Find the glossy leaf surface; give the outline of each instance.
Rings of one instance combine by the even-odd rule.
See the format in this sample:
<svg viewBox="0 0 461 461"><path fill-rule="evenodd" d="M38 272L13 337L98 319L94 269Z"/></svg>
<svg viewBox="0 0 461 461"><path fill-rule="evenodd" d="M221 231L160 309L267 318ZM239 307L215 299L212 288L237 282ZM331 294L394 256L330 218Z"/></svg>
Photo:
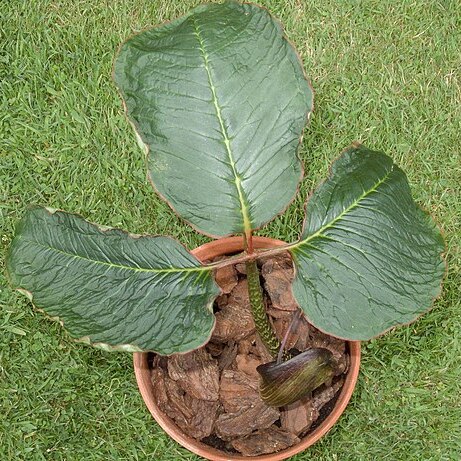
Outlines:
<svg viewBox="0 0 461 461"><path fill-rule="evenodd" d="M293 198L303 171L296 153L303 127L312 107L312 94L296 52L285 38L280 24L265 10L255 5L227 2L199 6L184 17L134 36L123 45L115 64L114 77L125 101L127 112L148 152L148 171L155 188L181 216L199 230L212 236L221 236L258 228L284 209Z"/></svg>
<svg viewBox="0 0 461 461"><path fill-rule="evenodd" d="M14 286L29 293L35 305L52 317L58 317L73 337L105 349L136 351L151 350L164 354L188 351L199 347L209 339L214 323L211 305L219 290L212 277L211 270L202 267L197 259L175 240L167 237L133 236L116 229L102 229L77 216L60 212L51 212L42 208L34 208L28 212L19 225L8 256L8 272Z"/></svg>
<svg viewBox="0 0 461 461"><path fill-rule="evenodd" d="M332 166L330 176L313 194L306 207L306 220L301 240L290 249L297 270L293 288L294 295L311 323L318 328L337 337L354 340L370 339L396 325L410 322L430 308L434 298L439 295L445 267L441 254L444 249L443 239L433 220L414 203L405 174L386 155L359 146L348 149Z"/></svg>

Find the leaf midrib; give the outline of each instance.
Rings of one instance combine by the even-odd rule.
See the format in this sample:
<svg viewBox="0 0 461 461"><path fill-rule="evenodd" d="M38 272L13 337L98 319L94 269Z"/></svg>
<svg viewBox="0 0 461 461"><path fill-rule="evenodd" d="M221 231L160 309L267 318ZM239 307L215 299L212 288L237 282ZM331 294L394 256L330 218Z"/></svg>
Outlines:
<svg viewBox="0 0 461 461"><path fill-rule="evenodd" d="M209 85L212 93L214 107L220 126L220 128L234 179L233 183L235 184L237 191L243 223L243 227L245 232L252 230L252 225L246 198L242 186L242 180L236 168L235 160L231 149L229 136L228 136L217 97L216 90L211 73L208 54L201 33L196 16L192 16L193 25L195 30L194 34L198 40L200 50L204 63L204 67L206 71Z"/></svg>
<svg viewBox="0 0 461 461"><path fill-rule="evenodd" d="M334 226L335 223L341 219L360 204L360 202L370 195L372 193L377 191L378 187L382 185L390 176L393 171L394 167L392 164L391 169L387 172L385 176L380 180L370 189L366 191L345 209L337 216L332 220L324 225L313 234L299 241L288 247L289 250L294 249L310 242L316 238L321 236L326 230Z"/></svg>
<svg viewBox="0 0 461 461"><path fill-rule="evenodd" d="M193 272L211 271L211 268L204 266L200 266L185 268L156 269L138 268L130 266L126 266L88 258L80 255L75 254L50 246L46 245L34 240L29 240L22 237L18 236L23 242L33 244L42 247L49 251L53 251L74 259L84 260L97 265L101 265L121 269L137 272L157 273L170 273Z"/></svg>

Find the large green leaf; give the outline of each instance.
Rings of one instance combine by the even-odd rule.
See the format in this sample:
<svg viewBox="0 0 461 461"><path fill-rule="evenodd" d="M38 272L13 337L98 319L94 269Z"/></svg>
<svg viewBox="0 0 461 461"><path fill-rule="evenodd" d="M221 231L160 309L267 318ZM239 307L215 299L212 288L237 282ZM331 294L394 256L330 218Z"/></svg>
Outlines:
<svg viewBox="0 0 461 461"><path fill-rule="evenodd" d="M441 254L444 249L443 240L434 222L414 203L405 174L385 155L360 146L350 148L333 164L330 177L314 193L307 204L306 213L307 217L301 239L290 249L297 269L292 292L311 322L321 330L342 338L356 340L369 339L396 325L411 322L431 306L433 300L440 292L445 266Z"/></svg>
<svg viewBox="0 0 461 461"><path fill-rule="evenodd" d="M35 305L52 317L57 317L74 337L106 349L135 351L152 350L162 354L187 351L197 348L209 339L215 322L211 304L220 291L213 279L211 270L201 266L198 260L176 241L166 237L134 236L115 229L103 229L77 216L60 212L51 212L42 208L34 208L28 212L19 225L8 256L8 271L13 285L28 293Z"/></svg>
<svg viewBox="0 0 461 461"><path fill-rule="evenodd" d="M294 196L302 170L296 151L306 118L312 109L312 94L296 52L284 36L281 26L266 10L255 5L228 2L200 6L182 18L132 37L122 47L115 63L114 77L125 101L127 111L148 154L149 175L157 190L181 216L202 232L216 236L238 233L258 228L284 209Z"/></svg>

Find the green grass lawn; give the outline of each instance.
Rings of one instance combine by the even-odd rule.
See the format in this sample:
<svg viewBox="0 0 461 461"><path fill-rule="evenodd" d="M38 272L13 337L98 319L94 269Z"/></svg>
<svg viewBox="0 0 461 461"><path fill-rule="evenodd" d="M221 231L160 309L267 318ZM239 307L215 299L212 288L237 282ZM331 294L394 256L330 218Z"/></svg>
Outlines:
<svg viewBox="0 0 461 461"><path fill-rule="evenodd" d="M101 352L73 342L59 326L37 313L23 296L11 290L3 275L4 255L12 239L14 226L29 204L41 204L82 214L88 220L138 233L171 234L191 248L206 241L181 222L155 194L147 182L143 155L137 146L111 78L112 60L119 44L130 34L184 13L197 1L151 0L48 0L13 0L2 2L0 24L0 220L1 231L0 313L0 460L160 460L198 460L164 435L151 418L138 393L129 354ZM397 460L461 460L461 306L460 302L461 164L461 9L459 1L387 0L269 0L261 2L285 24L287 34L299 51L315 91L315 110L300 152L307 172L298 199L261 233L284 239L295 239L301 230L303 202L312 188L326 175L329 163L354 139L390 154L407 173L416 200L437 219L446 237L448 270L442 294L432 311L414 324L363 345L363 364L358 386L349 407L335 428L320 442L294 460L340 461Z"/></svg>

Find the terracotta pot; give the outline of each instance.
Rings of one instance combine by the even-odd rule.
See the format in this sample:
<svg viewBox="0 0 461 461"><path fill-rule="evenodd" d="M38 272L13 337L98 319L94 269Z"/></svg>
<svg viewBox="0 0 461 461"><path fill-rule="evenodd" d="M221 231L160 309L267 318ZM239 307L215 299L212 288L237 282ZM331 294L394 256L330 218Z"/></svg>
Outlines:
<svg viewBox="0 0 461 461"><path fill-rule="evenodd" d="M134 365L137 382L143 399L149 410L157 422L173 439L192 452L208 460L217 461L251 460L258 461L278 461L286 459L306 449L312 445L328 432L339 418L347 406L357 381L360 363L360 342L356 341L348 342L350 357L350 366L343 387L332 411L316 429L301 439L300 443L287 449L273 454L250 457L239 455L231 455L200 442L184 434L180 428L167 416L159 409L155 401L154 392L151 379L147 353L134 353ZM205 260L242 251L242 237L231 237L216 240L196 248L192 252L199 260ZM279 240L260 237L253 237L254 248L269 248L283 245L286 243Z"/></svg>

